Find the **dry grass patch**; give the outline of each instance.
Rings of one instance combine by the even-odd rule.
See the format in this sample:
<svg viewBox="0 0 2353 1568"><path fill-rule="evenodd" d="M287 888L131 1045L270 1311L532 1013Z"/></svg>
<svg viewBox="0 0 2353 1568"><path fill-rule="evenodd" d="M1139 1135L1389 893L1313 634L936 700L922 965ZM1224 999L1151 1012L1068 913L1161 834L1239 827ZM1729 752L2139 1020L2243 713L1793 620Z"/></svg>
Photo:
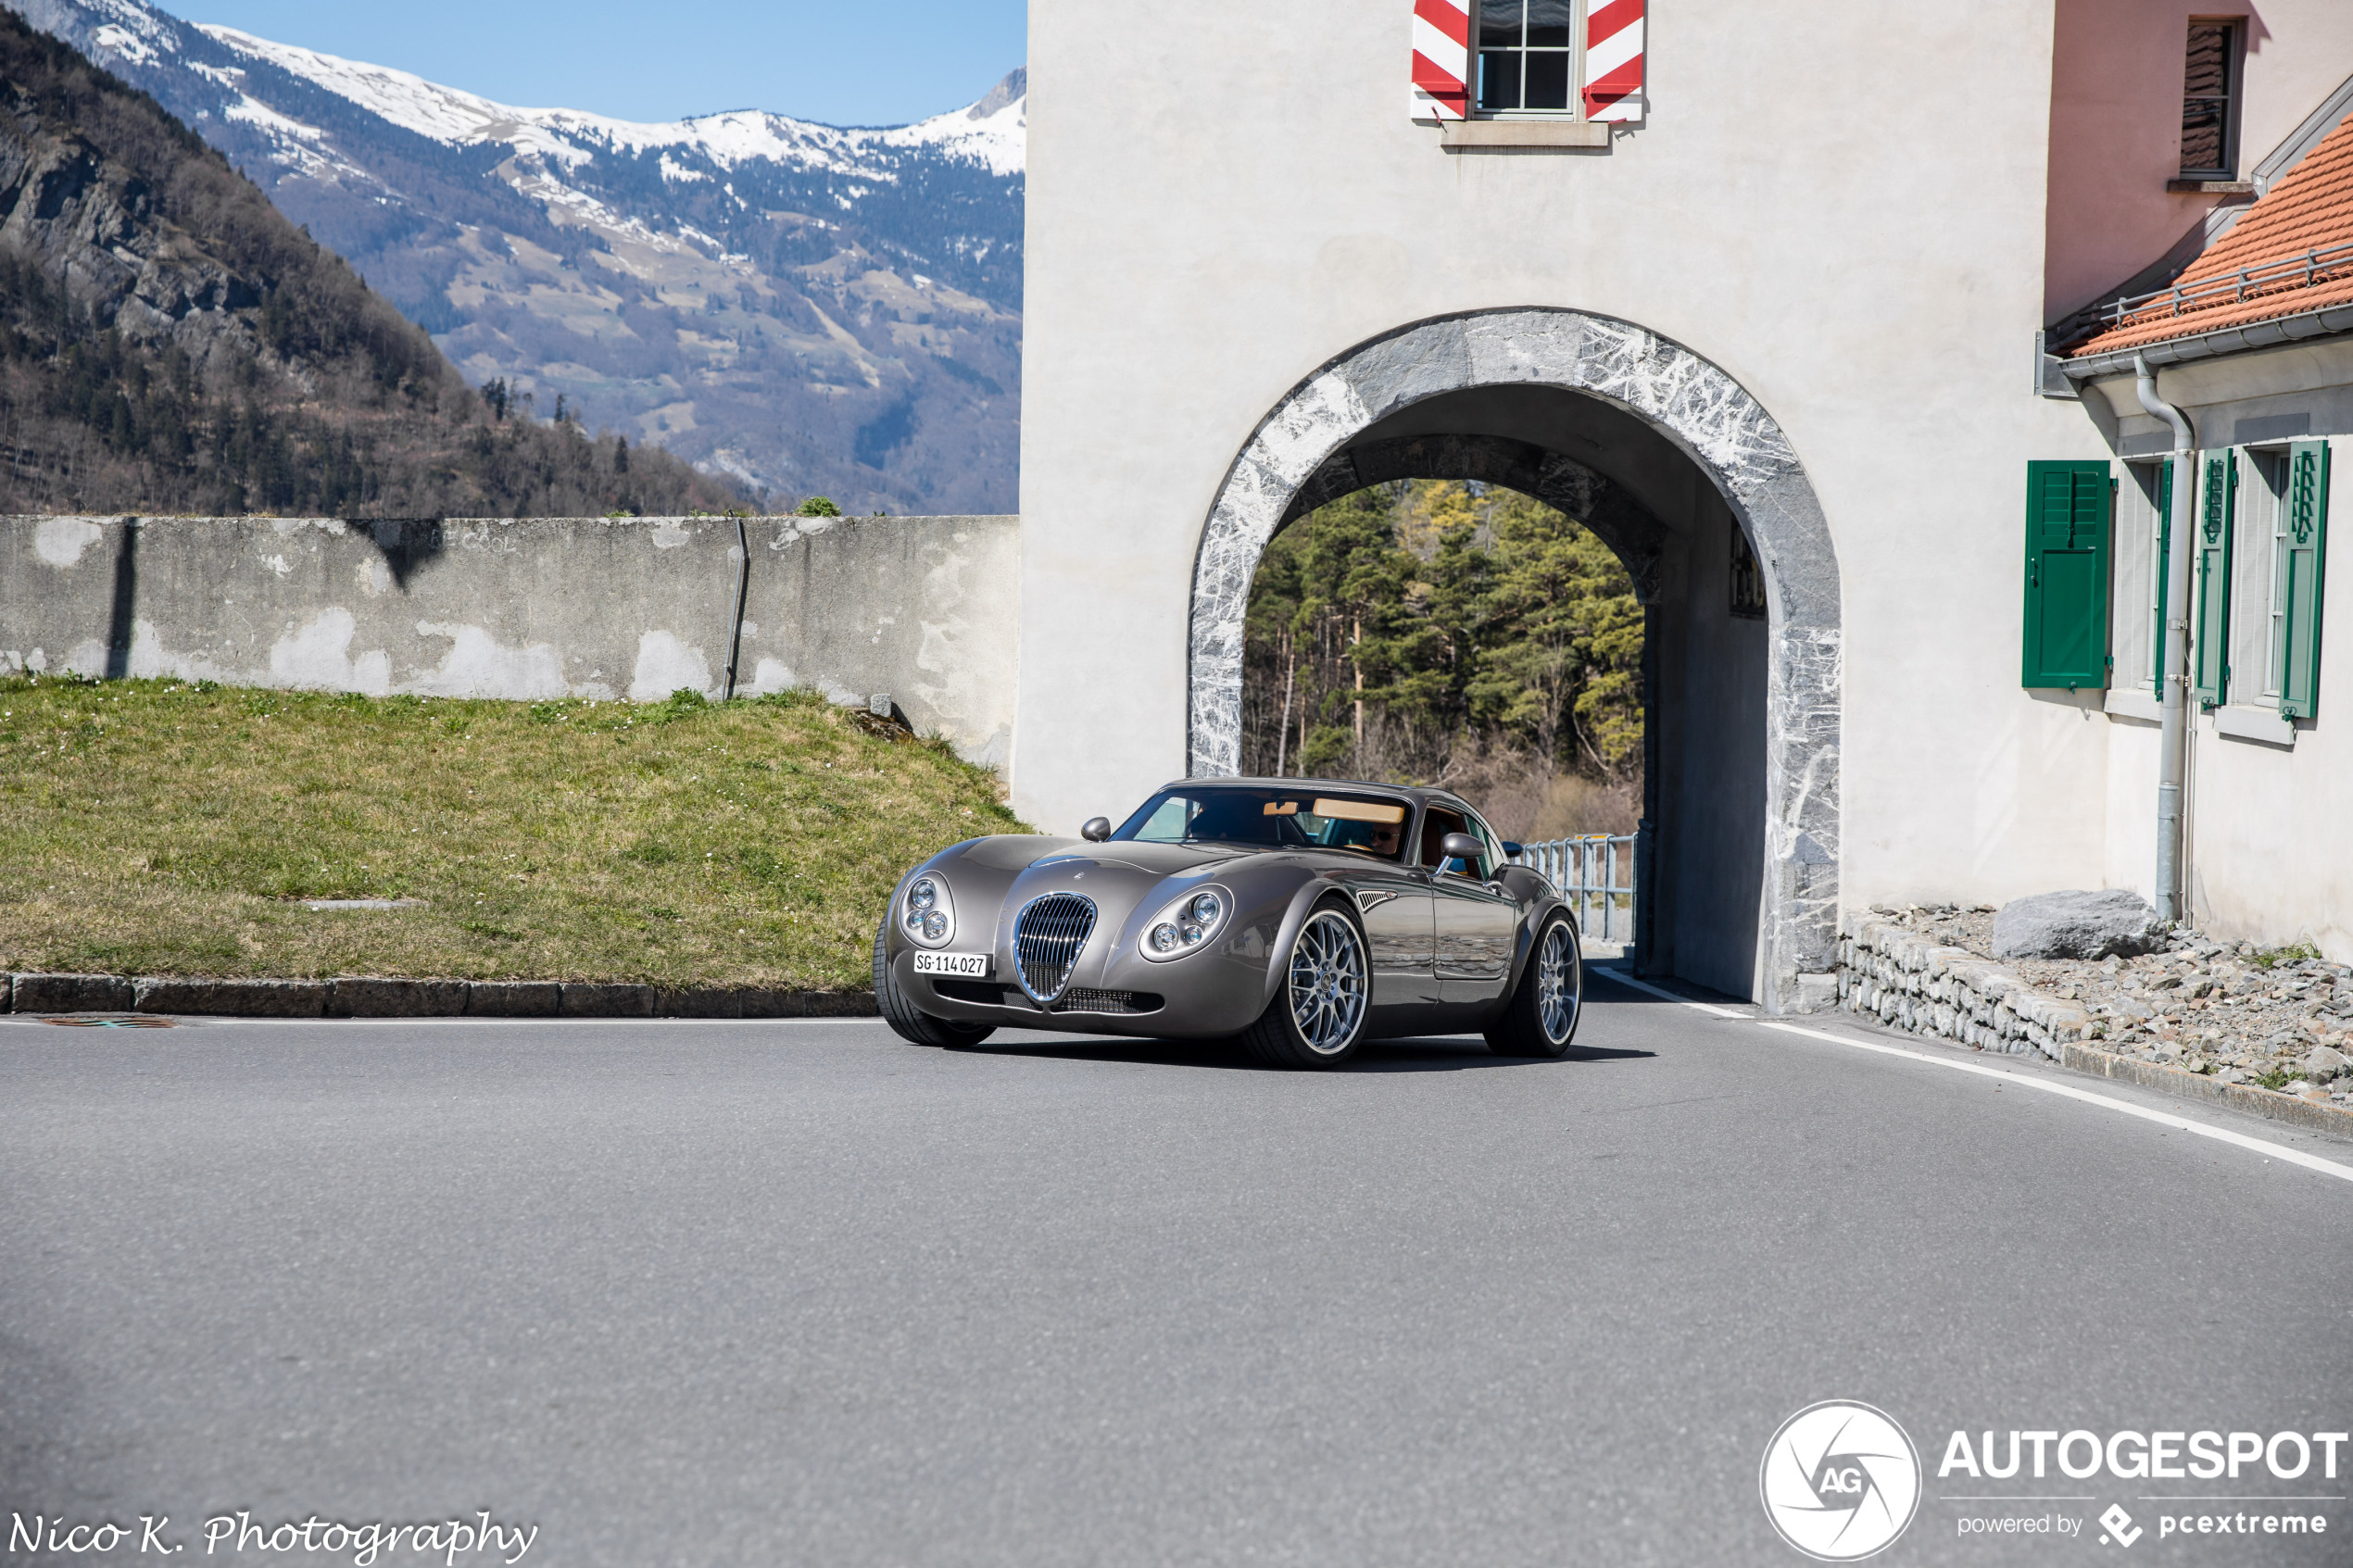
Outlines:
<svg viewBox="0 0 2353 1568"><path fill-rule="evenodd" d="M361 974L830 987L864 985L873 931L898 874L944 846L982 834L1027 831L999 802L994 774L961 762L944 744L889 735L811 692L711 706L686 694L659 706L365 697L139 681L104 682L0 679L0 969L220 976ZM302 899L422 899L397 910L310 911Z"/></svg>

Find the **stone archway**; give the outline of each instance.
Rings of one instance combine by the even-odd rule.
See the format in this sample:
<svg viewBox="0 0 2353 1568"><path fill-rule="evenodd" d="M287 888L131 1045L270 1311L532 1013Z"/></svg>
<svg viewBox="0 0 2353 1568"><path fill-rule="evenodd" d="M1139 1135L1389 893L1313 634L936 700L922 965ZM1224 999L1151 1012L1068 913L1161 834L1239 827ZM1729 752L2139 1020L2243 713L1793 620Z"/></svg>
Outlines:
<svg viewBox="0 0 2353 1568"><path fill-rule="evenodd" d="M1189 655L1189 771L1194 777L1233 773L1239 763L1243 622L1252 577L1266 544L1282 525L1328 497L1412 466L1441 461L1551 500L1592 522L1642 579L1647 531L1643 511L1594 470L1524 444L1469 441L1457 451L1346 451L1357 434L1419 402L1481 387L1546 387L1594 398L1632 415L1678 447L1712 483L1755 545L1768 597L1763 899L1758 929L1763 1000L1773 1010L1794 1010L1816 999L1797 977L1834 969L1840 831L1841 596L1836 556L1818 498L1789 441L1759 402L1722 370L1680 345L1634 324L1565 309L1518 307L1424 320L1348 350L1293 388L1260 423L1225 477L1203 530L1193 582Z"/></svg>

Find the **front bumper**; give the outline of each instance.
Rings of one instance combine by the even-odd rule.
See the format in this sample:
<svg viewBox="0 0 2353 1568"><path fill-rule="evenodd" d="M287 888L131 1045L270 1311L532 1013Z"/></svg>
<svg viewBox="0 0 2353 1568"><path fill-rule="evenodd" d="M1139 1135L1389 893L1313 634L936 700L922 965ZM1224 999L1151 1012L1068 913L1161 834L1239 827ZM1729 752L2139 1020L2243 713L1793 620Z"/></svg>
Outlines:
<svg viewBox="0 0 2353 1568"><path fill-rule="evenodd" d="M954 1021L1065 1032L1151 1037L1212 1038L1235 1035L1258 1019L1267 1003L1266 965L1220 950L1191 954L1165 962L1153 962L1134 954L1083 954L1071 983L1051 1009L1041 1008L1019 987L1009 951L993 953L991 976L986 980L959 980L915 974L912 947L902 946L888 960L900 988L922 1012Z"/></svg>

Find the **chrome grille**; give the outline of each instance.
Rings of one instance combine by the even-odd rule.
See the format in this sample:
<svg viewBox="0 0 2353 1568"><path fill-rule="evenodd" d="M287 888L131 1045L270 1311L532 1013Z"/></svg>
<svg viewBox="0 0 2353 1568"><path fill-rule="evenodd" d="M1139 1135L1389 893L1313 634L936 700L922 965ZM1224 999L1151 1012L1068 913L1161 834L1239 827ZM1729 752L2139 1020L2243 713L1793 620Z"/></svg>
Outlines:
<svg viewBox="0 0 2353 1568"><path fill-rule="evenodd" d="M1017 913L1013 932L1016 973L1024 991L1042 1004L1052 1004L1067 985L1076 963L1095 922L1097 910L1092 899L1071 893L1051 893L1032 900Z"/></svg>

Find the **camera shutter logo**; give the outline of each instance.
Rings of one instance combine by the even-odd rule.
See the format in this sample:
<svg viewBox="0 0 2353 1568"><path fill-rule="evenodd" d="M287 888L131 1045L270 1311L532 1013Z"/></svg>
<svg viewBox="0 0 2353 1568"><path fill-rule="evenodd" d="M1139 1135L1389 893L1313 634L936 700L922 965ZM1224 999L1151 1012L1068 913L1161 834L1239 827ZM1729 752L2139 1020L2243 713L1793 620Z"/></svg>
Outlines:
<svg viewBox="0 0 2353 1568"><path fill-rule="evenodd" d="M1921 1468L1916 1449L1899 1424L1874 1406L1833 1399L1809 1406L1786 1420L1768 1443L1760 1471L1760 1491L1768 1517L1782 1538L1803 1554L1821 1562L1844 1562L1868 1558L1895 1541L1913 1520L1921 1494Z"/></svg>

